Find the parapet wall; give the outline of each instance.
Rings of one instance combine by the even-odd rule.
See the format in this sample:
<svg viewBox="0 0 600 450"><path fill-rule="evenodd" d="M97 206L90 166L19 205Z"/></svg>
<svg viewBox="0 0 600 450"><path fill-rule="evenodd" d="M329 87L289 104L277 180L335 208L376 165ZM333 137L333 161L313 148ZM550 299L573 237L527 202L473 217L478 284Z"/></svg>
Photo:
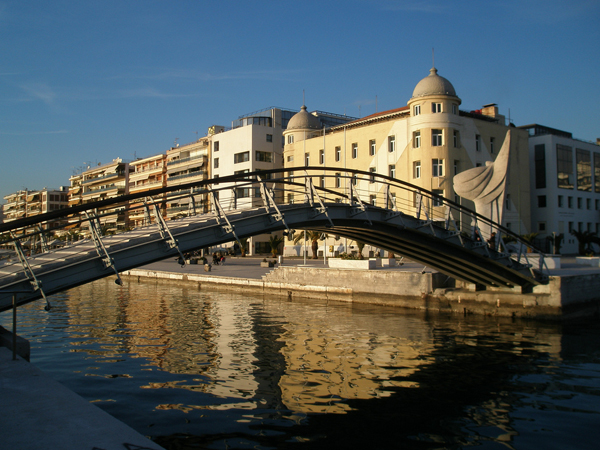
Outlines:
<svg viewBox="0 0 600 450"><path fill-rule="evenodd" d="M283 266L258 279L232 278L207 275L174 273L139 269L124 272L123 276L170 281L194 283L201 289L205 288L284 296L291 300L295 297L320 299L418 309L461 314L476 314L556 320L584 316L600 315L600 275L578 275L563 277L553 276L547 285L536 286L531 293L521 293L521 288L490 288L478 291L458 283L454 286L454 280L440 273L424 273L401 271L375 271Z"/></svg>

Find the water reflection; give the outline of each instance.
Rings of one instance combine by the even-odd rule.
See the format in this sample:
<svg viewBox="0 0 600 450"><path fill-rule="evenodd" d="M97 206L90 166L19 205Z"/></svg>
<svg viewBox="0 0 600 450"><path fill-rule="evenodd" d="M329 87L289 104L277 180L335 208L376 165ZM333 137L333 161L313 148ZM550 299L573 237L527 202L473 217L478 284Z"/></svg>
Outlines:
<svg viewBox="0 0 600 450"><path fill-rule="evenodd" d="M53 297L54 310L47 314L40 303L19 309L21 333L32 340L32 362L105 410L167 447L190 448L211 444L215 448L282 448L305 446L309 448L457 448L475 445L493 448L542 448L575 443L585 449L589 438L600 437L598 429L600 384L599 331L595 328L566 328L554 325L488 318L427 315L380 307L363 307L320 301L294 301L201 291L194 286L131 281L120 287L107 280L101 280ZM586 432L574 437L563 424L573 421ZM0 322L9 323L8 314L2 314Z"/></svg>

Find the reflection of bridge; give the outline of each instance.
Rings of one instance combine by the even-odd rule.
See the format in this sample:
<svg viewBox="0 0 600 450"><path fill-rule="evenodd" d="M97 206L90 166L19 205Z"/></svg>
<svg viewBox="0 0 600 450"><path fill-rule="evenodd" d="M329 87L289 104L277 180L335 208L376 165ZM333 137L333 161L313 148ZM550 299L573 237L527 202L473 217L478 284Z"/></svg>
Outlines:
<svg viewBox="0 0 600 450"><path fill-rule="evenodd" d="M16 251L19 262L0 266L0 311L11 308L12 296L8 291L19 291L17 302L21 304L113 274L118 278L118 272L170 257L183 258L184 253L265 233L308 229L360 241L409 258L457 279L484 286L521 286L525 289L548 280L543 271L543 255L538 255L539 267L533 270L526 257L532 247L518 236L462 206L405 182L363 171L311 167L288 169L284 178L274 170L232 176L192 184L154 190L69 208L0 225L0 232L9 232ZM95 212L113 204L136 204L143 208L148 218L154 213L151 225L109 236L102 236L100 223L103 217ZM90 231L90 238L54 250L46 249L44 224L66 217L80 216ZM196 214L192 209L187 217L169 221L163 219L158 205L167 193L173 195L178 192L191 196L209 195L212 212ZM28 253L22 242L36 240L45 251ZM487 236L492 230L497 232L496 251L487 245L480 230ZM314 187L313 179L324 185L344 186L337 189ZM510 254L504 242L507 236L513 241ZM246 209L237 209L244 201L249 202ZM228 211L220 205L235 205ZM259 199L260 205L251 206Z"/></svg>

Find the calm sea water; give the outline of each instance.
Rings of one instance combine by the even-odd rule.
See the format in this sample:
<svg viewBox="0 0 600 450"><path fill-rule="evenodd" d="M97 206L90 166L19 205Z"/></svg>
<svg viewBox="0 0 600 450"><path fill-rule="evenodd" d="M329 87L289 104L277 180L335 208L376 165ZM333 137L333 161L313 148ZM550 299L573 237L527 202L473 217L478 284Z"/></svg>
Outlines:
<svg viewBox="0 0 600 450"><path fill-rule="evenodd" d="M600 441L600 328L595 324L562 325L527 321L414 313L406 310L317 301L302 301L205 291L179 285L129 281L121 288L109 280L101 280L52 297L53 310L45 312L41 301L19 309L18 332L32 342L31 362L74 391L168 449L430 449L474 447L488 449L597 449ZM0 324L11 326L11 312L0 314Z"/></svg>

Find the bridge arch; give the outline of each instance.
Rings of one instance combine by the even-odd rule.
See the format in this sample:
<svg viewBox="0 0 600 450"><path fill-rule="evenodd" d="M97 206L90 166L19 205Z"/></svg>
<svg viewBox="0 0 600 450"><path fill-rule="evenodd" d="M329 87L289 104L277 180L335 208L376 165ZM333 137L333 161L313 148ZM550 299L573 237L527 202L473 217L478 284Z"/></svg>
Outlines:
<svg viewBox="0 0 600 450"><path fill-rule="evenodd" d="M0 311L10 308L11 291L19 291L19 305L112 274L120 281L119 272L173 256L183 259L184 253L260 234L307 229L357 240L408 258L460 280L484 286L520 286L525 289L548 280L542 254L513 232L452 201L403 181L365 171L322 167L304 167L269 170L231 176L133 194L73 207L0 225L0 231L15 248L18 261L0 267ZM119 204L127 209L142 208L155 218L148 226L104 237L101 232L102 215L97 213L100 208ZM55 249L44 248L43 238L51 232L55 234L65 228L49 230L44 227L62 218L71 218L70 224L85 224L90 237ZM203 209L176 220L165 221L158 207L167 195L201 197L205 199ZM23 243L38 238L41 251L27 255ZM491 249L483 238L483 228L497 237ZM316 186L328 178L335 178L337 189ZM536 267L530 262L531 252L538 253Z"/></svg>

